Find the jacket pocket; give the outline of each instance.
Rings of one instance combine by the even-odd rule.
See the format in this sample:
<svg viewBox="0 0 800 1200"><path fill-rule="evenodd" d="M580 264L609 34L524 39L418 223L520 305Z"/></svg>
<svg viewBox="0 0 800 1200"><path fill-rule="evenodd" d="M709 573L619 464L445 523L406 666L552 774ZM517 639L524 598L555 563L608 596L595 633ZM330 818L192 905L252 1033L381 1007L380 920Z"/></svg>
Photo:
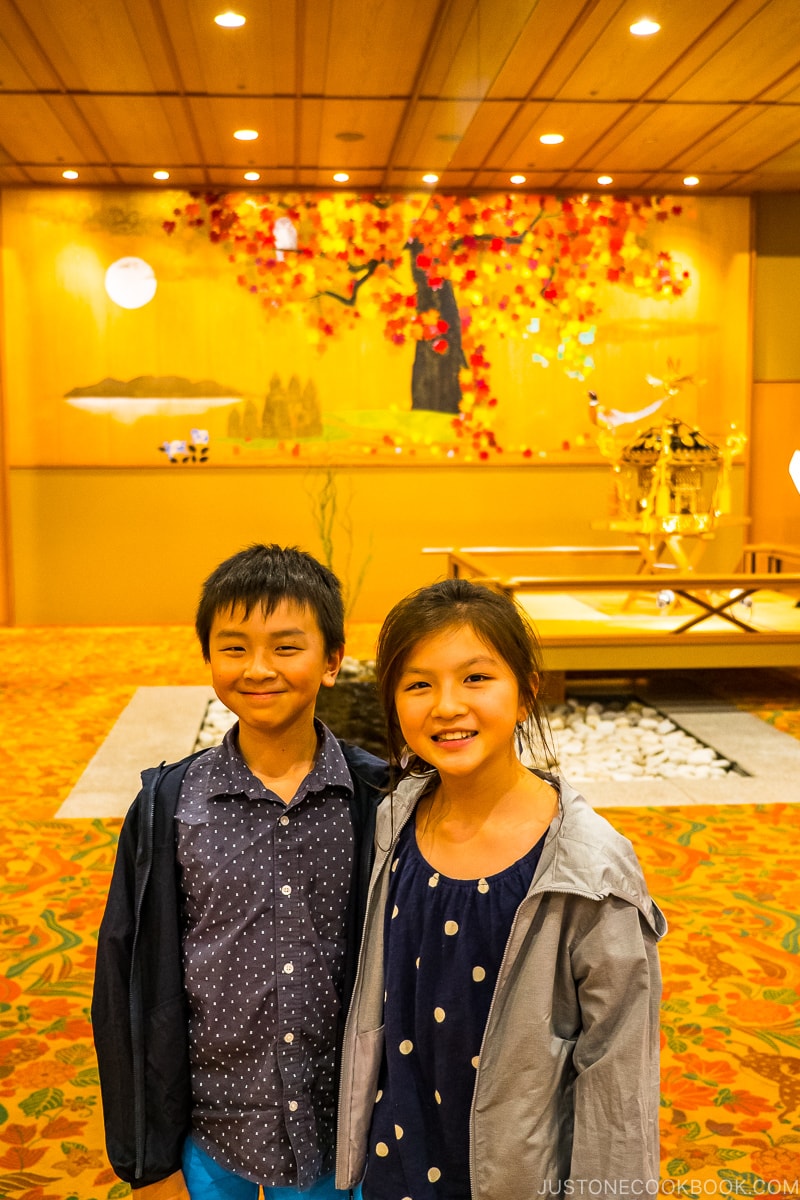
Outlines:
<svg viewBox="0 0 800 1200"><path fill-rule="evenodd" d="M184 1131L190 1119L190 1077L188 1047L188 1017L185 997L181 994L149 1010L145 1015L145 1046L148 1122Z"/></svg>
<svg viewBox="0 0 800 1200"><path fill-rule="evenodd" d="M368 1135L373 1112L384 1045L384 1025L377 1029L358 1034L354 1039L349 1118L350 1137L349 1142L349 1176L356 1181L362 1177L366 1156Z"/></svg>

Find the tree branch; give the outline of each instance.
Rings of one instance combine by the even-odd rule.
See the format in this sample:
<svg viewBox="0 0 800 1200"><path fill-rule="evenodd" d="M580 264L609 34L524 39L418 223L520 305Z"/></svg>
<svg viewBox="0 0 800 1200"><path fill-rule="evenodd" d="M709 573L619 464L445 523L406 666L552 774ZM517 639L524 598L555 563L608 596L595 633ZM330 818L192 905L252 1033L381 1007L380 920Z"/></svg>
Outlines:
<svg viewBox="0 0 800 1200"><path fill-rule="evenodd" d="M507 244L520 244L526 235L532 231L541 218L545 215L543 208L540 211L527 227L521 234L503 237L502 240ZM494 240L497 235L491 234L464 235L471 236L475 241L486 242L490 242ZM454 250L459 248L465 242L463 237L455 240L451 245Z"/></svg>
<svg viewBox="0 0 800 1200"><path fill-rule="evenodd" d="M322 296L327 296L336 300L348 307L355 307L359 290L363 285L374 273L377 268L380 264L379 260L373 259L365 266L363 276L354 282L352 294L349 298L329 290L316 293L312 299L316 299ZM363 268L353 268L351 265L350 270Z"/></svg>

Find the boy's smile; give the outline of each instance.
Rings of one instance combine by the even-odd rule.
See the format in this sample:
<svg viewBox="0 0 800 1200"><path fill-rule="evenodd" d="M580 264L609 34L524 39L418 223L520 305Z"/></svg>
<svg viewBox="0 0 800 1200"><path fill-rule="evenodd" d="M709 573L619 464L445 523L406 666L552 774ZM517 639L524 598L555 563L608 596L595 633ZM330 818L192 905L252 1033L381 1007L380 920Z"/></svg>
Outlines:
<svg viewBox="0 0 800 1200"><path fill-rule="evenodd" d="M315 612L283 599L267 617L258 604L245 619L243 605L230 611L217 613L211 627L209 655L213 687L218 697L240 720L240 732L272 737L311 731L316 698L321 686L334 686L343 653L342 647L328 655Z"/></svg>

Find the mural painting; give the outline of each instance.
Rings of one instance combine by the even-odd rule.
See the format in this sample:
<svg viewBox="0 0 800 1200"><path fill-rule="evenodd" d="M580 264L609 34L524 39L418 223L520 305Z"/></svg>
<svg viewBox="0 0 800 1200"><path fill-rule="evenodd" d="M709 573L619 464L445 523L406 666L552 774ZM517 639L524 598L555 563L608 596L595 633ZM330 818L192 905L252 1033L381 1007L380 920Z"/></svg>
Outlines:
<svg viewBox="0 0 800 1200"><path fill-rule="evenodd" d="M273 462L314 466L412 462L513 463L593 457L597 408L636 414L653 398L646 382L674 358L711 385L690 396L680 415L715 430L746 411L740 349L747 309L747 202L696 199L691 214L669 199L653 197L498 195L469 198L426 193L387 197L361 195L78 191L21 190L4 195L4 324L12 465L258 465ZM48 330L45 347L36 343L40 329Z"/></svg>

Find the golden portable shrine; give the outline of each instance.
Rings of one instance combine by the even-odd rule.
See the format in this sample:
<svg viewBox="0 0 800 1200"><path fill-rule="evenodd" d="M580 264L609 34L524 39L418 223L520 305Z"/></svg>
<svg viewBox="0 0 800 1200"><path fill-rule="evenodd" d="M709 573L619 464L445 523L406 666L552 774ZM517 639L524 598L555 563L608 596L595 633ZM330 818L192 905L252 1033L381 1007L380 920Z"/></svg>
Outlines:
<svg viewBox="0 0 800 1200"><path fill-rule="evenodd" d="M616 470L616 498L619 517L638 522L642 532L693 534L711 532L721 511L719 502L725 463L722 451L699 430L674 417L666 416L662 422L647 429L623 449Z"/></svg>

